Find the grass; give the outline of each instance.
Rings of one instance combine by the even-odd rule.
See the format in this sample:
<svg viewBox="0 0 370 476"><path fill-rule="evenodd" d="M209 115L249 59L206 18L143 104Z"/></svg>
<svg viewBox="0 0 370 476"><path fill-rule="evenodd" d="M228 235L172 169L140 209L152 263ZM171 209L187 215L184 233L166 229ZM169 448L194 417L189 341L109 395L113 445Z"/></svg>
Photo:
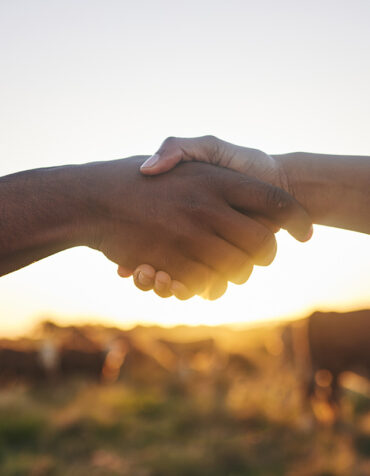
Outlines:
<svg viewBox="0 0 370 476"><path fill-rule="evenodd" d="M365 476L369 474L370 440L369 400L348 391L344 396L345 408L351 407L341 428L315 425L307 408L302 407L296 380L292 368L266 352L258 345L249 356L256 366L257 371L238 375L234 373L231 380L222 380L223 375L197 377L161 385L137 385L134 379L105 385L75 380L42 387L16 387L0 390L0 476L270 476Z"/></svg>

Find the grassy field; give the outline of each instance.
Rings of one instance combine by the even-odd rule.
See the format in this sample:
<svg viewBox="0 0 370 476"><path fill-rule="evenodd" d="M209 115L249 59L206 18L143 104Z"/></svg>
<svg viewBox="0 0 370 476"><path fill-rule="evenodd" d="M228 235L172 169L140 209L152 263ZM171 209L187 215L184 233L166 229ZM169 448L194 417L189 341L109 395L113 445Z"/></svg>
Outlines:
<svg viewBox="0 0 370 476"><path fill-rule="evenodd" d="M368 476L370 472L370 402L368 398L347 390L342 397L342 416L339 422L330 425L316 422L310 409L303 405L293 367L281 358L281 353L274 343L274 329L239 333L214 331L214 337L224 344L224 353L237 350L244 353L249 365L229 367L227 372L209 372L201 361L184 376L168 373L168 378L157 381L139 373L112 383L91 382L76 378L61 382L27 385L20 383L4 386L0 392L0 476L43 475L77 476L124 475L133 476ZM138 329L134 337L144 343L149 342L157 331L166 336L166 331ZM189 336L194 339L196 331L191 330ZM173 338L173 331L168 331L168 337Z"/></svg>

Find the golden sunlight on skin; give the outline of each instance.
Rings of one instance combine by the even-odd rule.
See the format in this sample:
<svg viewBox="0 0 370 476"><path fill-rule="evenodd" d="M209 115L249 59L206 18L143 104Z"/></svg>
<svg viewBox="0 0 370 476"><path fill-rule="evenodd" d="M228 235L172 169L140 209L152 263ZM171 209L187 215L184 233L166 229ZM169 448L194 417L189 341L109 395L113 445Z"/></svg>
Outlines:
<svg viewBox="0 0 370 476"><path fill-rule="evenodd" d="M210 302L197 297L183 303L172 298L167 300L161 299L152 292L145 293L134 288L131 280L116 277L114 265L106 261L104 257L82 248L63 253L3 278L1 284L5 299L0 301L1 329L4 334L21 333L28 329L41 317L53 315L60 323L101 321L125 327L129 327L138 323L157 324L168 326L180 324L198 325L238 324L304 315L314 309L345 309L370 306L368 295L368 270L370 266L370 249L366 244L368 239L366 235L316 226L314 237L310 243L297 243L283 231L278 234L279 253L274 263L268 268L256 267L250 281L242 286L230 285L228 291L219 301ZM15 285L22 290L22 300L18 293L13 293ZM340 248L334 247L332 243L341 243Z"/></svg>
<svg viewBox="0 0 370 476"><path fill-rule="evenodd" d="M310 152L369 155L370 65L368 55L370 39L368 2L344 6L312 0L308 9L294 1L270 2L188 2L180 7L170 2L150 3L144 11L139 3L125 7L126 2L112 1L109 9L103 4L69 0L61 7L54 3L36 1L31 3L3 2L0 6L0 42L8 46L1 51L0 175L31 168L118 158L138 154L152 154L166 136L194 137L211 133L228 141L276 154L302 150ZM136 289L130 279L118 278L115 266L97 253L81 248L65 252L0 279L0 335L23 334L41 317L52 314L62 323L93 320L123 326L139 323L156 323L164 325L242 323L302 315L314 309L341 309L369 307L370 236L317 226L310 243L297 243L283 231L278 234L278 252L275 262L268 268L256 268L248 283L242 286L230 285L226 294L218 301L210 302L197 298L185 302L161 299L151 292L145 293Z"/></svg>

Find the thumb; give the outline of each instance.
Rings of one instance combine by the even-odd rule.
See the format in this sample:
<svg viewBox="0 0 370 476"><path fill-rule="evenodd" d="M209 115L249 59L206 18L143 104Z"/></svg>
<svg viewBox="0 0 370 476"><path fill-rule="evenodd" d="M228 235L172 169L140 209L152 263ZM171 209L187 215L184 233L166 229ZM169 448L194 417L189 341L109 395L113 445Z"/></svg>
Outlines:
<svg viewBox="0 0 370 476"><path fill-rule="evenodd" d="M157 152L150 157L141 165L140 170L144 175L155 175L163 173L168 171L175 167L182 159L181 155L177 154L176 155L160 154Z"/></svg>
<svg viewBox="0 0 370 476"><path fill-rule="evenodd" d="M184 156L183 152L181 148L169 147L164 147L162 146L157 152L150 157L141 165L140 170L144 175L155 175L167 172L176 166L180 162L183 160Z"/></svg>
<svg viewBox="0 0 370 476"><path fill-rule="evenodd" d="M169 171L182 161L198 161L218 164L219 158L216 153L219 149L221 141L213 136L204 136L196 138L189 138L169 137L164 141L158 151L144 162L141 167L141 172L146 175L155 175Z"/></svg>

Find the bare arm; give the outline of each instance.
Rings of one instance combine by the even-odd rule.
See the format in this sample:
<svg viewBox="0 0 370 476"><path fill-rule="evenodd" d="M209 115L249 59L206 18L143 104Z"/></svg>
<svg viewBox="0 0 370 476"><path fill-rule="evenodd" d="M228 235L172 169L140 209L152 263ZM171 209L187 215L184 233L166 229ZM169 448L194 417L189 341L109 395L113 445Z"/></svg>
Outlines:
<svg viewBox="0 0 370 476"><path fill-rule="evenodd" d="M300 152L282 155L269 155L260 150L235 145L211 136L195 138L183 138L169 137L162 144L156 153L142 165L141 170L144 175L156 175L169 171L181 161L199 161L233 169L250 177L254 177L277 186L291 193L306 209L314 223L352 230L370 234L370 156L340 156L304 153ZM151 266L143 265L134 272L134 281L139 288L153 289L159 294L165 289L170 289L171 279L169 275L157 273ZM120 268L119 271L123 277L128 275L127 270Z"/></svg>
<svg viewBox="0 0 370 476"><path fill-rule="evenodd" d="M343 156L314 154L298 152L274 157L283 168L286 178L286 187L301 204L306 208L314 223L352 230L370 234L370 157L362 156Z"/></svg>
<svg viewBox="0 0 370 476"><path fill-rule="evenodd" d="M66 166L25 171L0 178L0 275L6 274L64 249L83 244L82 225L88 225L89 216L86 212L86 208L80 170L81 166Z"/></svg>
<svg viewBox="0 0 370 476"><path fill-rule="evenodd" d="M103 252L112 262L133 269L144 262L170 273L177 281L185 284L190 295L200 293L213 281L219 289L225 290L227 279L240 283L248 278L255 263L268 264L275 257L276 245L273 233L241 211L247 211L251 214L273 215L281 226L287 226L299 239L306 235L311 223L305 210L286 192L257 180L246 180L244 176L232 171L200 164L185 164L168 175L150 178L144 176L138 171L146 157L133 157L128 159L34 170L13 174L0 179L0 276L67 248L79 245L89 246Z"/></svg>

